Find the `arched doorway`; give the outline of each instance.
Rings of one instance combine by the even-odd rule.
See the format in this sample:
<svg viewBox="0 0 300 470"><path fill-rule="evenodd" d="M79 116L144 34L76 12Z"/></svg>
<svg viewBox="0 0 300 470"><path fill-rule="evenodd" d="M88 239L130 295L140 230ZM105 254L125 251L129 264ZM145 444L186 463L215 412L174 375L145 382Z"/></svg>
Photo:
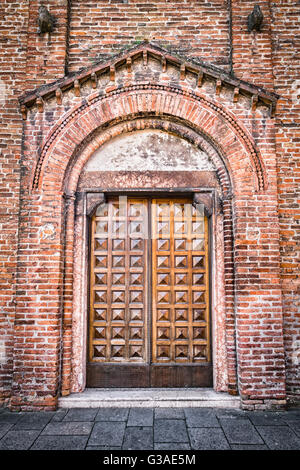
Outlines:
<svg viewBox="0 0 300 470"><path fill-rule="evenodd" d="M182 138L171 133L153 129L147 129L121 135L113 139L95 152L82 170L78 186L78 193L101 194L103 200L90 212L89 231L88 300L87 361L87 387L208 387L213 385L211 309L211 282L210 275L212 258L210 252L213 246L211 233L212 215L203 202L194 196L202 191L221 191L217 181L215 165L207 153ZM142 189L139 180L143 180L145 185ZM160 187L155 184L159 179Z"/></svg>

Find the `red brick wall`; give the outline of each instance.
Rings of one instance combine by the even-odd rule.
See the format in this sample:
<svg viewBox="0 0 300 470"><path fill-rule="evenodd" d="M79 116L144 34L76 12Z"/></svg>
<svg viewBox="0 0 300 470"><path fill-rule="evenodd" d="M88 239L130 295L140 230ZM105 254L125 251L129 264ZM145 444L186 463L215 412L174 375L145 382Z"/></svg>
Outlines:
<svg viewBox="0 0 300 470"><path fill-rule="evenodd" d="M277 124L276 141L278 177L280 235L281 257L281 275L283 298L284 320L284 333L286 353L287 377L287 389L289 393L299 395L300 389L299 376L300 354L300 278L299 274L300 256L300 37L299 33L300 11L300 3L295 1L283 0L271 3L273 21L271 29L274 84L275 91L280 95L276 117Z"/></svg>
<svg viewBox="0 0 300 470"><path fill-rule="evenodd" d="M60 196L52 194L42 207L38 195L28 196L28 187L40 148L51 128L63 113L81 99L70 95L60 108L53 102L45 116L32 113L29 118L31 124L26 131L26 142L22 144L22 122L17 100L20 94L63 77L66 71L74 72L129 48L146 39L178 55L207 62L226 70L232 69L237 77L280 93L274 127L264 114L253 115L240 104L226 103L227 107L251 134L262 156L271 188L269 192L250 201L243 197L237 201L242 217L234 221L235 262L244 262L243 268L235 273L236 283L237 318L230 318L230 329L237 322L240 335L238 344L240 384L246 398L264 396L264 380L274 383L274 397L283 397L284 361L287 368L287 393L299 394L299 374L297 364L300 346L299 287L299 226L300 222L299 175L300 110L299 35L300 3L292 0L256 1L261 7L264 15L263 31L248 34L245 22L255 2L240 0L216 0L201 2L197 0L154 0L150 2L113 0L96 2L79 0L50 0L46 3L57 21L53 34L37 36L37 13L39 4L37 0L12 1L2 0L0 7L0 92L5 88L5 101L0 93L0 160L1 164L0 187L1 204L0 261L0 371L1 397L10 395L13 366L13 347L15 352L13 387L15 397L38 393L42 403L53 405L58 391L61 348L60 331L62 308L61 296L64 235L59 228L47 239L38 230L50 224L62 210ZM282 354L281 317L282 304L285 348L285 362ZM20 165L22 158L21 207L19 207ZM15 312L16 277L19 283L17 311ZM39 258L35 249L43 247L44 256ZM259 217L265 219L257 232L256 226ZM19 245L19 267L17 271L17 249ZM22 217L19 231L18 222L19 212ZM229 358L234 361L234 347ZM25 384L20 393L22 379ZM30 382L34 374L36 382Z"/></svg>
<svg viewBox="0 0 300 470"><path fill-rule="evenodd" d="M226 0L201 1L197 0L154 0L150 1L136 0L121 1L116 0L104 1L93 1L73 0L71 12L69 57L70 71L74 71L117 53L142 41L147 40L167 48L174 53L179 53L191 58L199 59L228 69L229 59L229 36L228 32L229 12Z"/></svg>
<svg viewBox="0 0 300 470"><path fill-rule="evenodd" d="M19 110L17 98L22 92L26 63L26 48L28 17L28 1L13 2L8 0L2 0L0 4L0 21L1 25L0 36L0 181L0 314L0 393L5 397L9 395L11 386L12 358L15 309L15 301L17 261L16 256L17 250L20 172L19 163L21 154L22 138L22 120Z"/></svg>

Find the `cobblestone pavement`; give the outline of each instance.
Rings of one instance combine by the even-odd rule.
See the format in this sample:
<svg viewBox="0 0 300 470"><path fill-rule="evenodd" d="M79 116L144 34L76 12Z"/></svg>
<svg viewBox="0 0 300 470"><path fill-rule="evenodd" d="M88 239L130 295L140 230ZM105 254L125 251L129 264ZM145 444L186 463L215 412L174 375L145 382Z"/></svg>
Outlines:
<svg viewBox="0 0 300 470"><path fill-rule="evenodd" d="M11 412L4 408L0 408L0 450L138 450L249 450L300 450L300 409L280 412L248 412L236 409L182 408L104 408L90 409L84 408L60 409L55 412Z"/></svg>

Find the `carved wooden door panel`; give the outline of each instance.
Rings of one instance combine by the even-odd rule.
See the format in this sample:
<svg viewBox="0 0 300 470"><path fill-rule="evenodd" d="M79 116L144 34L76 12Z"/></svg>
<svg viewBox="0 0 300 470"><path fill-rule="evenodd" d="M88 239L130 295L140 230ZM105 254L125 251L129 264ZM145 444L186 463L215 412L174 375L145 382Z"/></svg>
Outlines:
<svg viewBox="0 0 300 470"><path fill-rule="evenodd" d="M212 372L210 353L208 253L208 223L201 206L194 208L189 198L165 199L128 198L124 197L112 198L98 208L92 220L91 233L90 303L89 346L87 376L87 385L93 387L161 387L211 386Z"/></svg>

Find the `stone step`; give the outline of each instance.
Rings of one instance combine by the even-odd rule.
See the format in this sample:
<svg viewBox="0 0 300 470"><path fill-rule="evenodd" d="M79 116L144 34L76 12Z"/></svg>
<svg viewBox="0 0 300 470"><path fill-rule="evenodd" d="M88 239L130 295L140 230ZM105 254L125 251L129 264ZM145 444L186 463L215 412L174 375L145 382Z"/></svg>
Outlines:
<svg viewBox="0 0 300 470"><path fill-rule="evenodd" d="M184 388L161 389L157 388L153 389L130 389L120 388L116 389L100 388L88 388L80 393L73 393L68 396L59 398L58 404L60 408L87 408L110 407L193 407L233 408L240 408L240 397L221 392L216 392L212 389L204 388L198 388L182 389Z"/></svg>

